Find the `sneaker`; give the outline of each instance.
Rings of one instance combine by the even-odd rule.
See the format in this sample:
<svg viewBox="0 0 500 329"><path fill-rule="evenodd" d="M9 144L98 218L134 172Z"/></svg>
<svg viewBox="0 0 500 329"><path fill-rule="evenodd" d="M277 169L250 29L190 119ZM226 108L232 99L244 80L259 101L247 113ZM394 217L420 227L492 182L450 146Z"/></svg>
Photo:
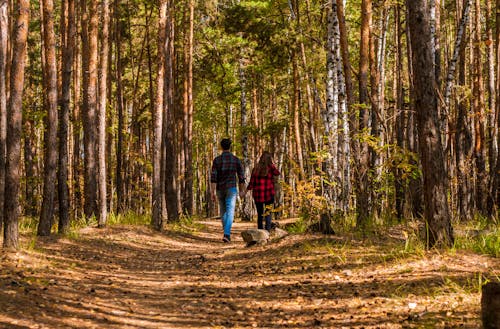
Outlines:
<svg viewBox="0 0 500 329"><path fill-rule="evenodd" d="M222 240L224 243L229 243L231 241L229 236L225 235L224 236Z"/></svg>

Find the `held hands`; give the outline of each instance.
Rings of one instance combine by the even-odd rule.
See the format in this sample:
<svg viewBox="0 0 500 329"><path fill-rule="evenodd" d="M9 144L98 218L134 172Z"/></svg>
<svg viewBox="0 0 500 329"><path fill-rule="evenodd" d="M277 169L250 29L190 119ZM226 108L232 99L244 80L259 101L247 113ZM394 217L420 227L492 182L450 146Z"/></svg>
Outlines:
<svg viewBox="0 0 500 329"><path fill-rule="evenodd" d="M247 191L245 190L247 189L240 189L239 194L239 196L241 199L245 197Z"/></svg>

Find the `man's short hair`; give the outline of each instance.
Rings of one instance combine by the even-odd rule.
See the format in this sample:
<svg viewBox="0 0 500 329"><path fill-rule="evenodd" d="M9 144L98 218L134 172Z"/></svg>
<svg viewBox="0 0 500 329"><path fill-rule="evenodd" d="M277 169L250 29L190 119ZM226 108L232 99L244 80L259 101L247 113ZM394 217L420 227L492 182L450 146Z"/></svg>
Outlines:
<svg viewBox="0 0 500 329"><path fill-rule="evenodd" d="M223 150L229 150L231 146L231 140L229 138L225 138L221 140L220 144Z"/></svg>

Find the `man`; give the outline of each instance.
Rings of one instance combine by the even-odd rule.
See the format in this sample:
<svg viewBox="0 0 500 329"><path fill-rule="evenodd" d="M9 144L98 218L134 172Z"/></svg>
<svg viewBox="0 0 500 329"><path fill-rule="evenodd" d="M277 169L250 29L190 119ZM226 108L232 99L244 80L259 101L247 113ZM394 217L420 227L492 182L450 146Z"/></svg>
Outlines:
<svg viewBox="0 0 500 329"><path fill-rule="evenodd" d="M236 198L238 193L237 189L236 176L238 179L240 196L244 194L245 181L243 167L240 159L235 156L230 152L231 144L231 139L225 138L220 141L223 152L213 160L211 175L211 182L212 200L215 201L215 195L213 191L216 191L219 202L222 225L224 230L222 242L229 243L231 240L231 228L233 223L235 210Z"/></svg>

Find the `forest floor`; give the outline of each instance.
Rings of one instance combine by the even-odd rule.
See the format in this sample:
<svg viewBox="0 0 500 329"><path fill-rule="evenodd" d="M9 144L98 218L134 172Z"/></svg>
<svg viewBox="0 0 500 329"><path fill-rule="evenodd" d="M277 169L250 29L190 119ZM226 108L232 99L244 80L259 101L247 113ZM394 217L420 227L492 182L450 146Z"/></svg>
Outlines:
<svg viewBox="0 0 500 329"><path fill-rule="evenodd" d="M493 279L500 275L499 259L462 251L434 251L404 252L405 240L401 230L361 238L351 234L330 235L292 234L263 246L246 247L239 232L256 224L236 222L233 228L233 243L222 244L220 222L215 219L196 223L194 230L168 230L159 234L146 226L111 226L103 229L85 228L70 237L33 238L24 234L22 238L23 248L17 252L0 251L0 328L480 328L480 287L486 278Z"/></svg>

